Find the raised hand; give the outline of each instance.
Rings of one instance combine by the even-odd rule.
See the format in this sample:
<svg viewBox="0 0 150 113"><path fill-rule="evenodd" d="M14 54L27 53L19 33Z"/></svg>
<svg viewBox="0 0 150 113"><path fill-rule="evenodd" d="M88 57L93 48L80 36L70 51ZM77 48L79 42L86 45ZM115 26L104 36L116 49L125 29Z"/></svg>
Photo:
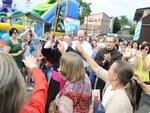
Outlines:
<svg viewBox="0 0 150 113"><path fill-rule="evenodd" d="M37 65L37 59L30 55L31 56L27 56L24 60L23 58L23 61L26 67L30 68L30 69L35 67L39 67Z"/></svg>
<svg viewBox="0 0 150 113"><path fill-rule="evenodd" d="M108 54L104 54L104 60L109 61L111 60L111 57L110 53Z"/></svg>
<svg viewBox="0 0 150 113"><path fill-rule="evenodd" d="M137 84L142 84L143 82L142 78L138 75L136 73L134 77L134 79L139 83Z"/></svg>
<svg viewBox="0 0 150 113"><path fill-rule="evenodd" d="M25 51L22 50L18 51L17 55L18 54L19 55L23 54L23 52Z"/></svg>
<svg viewBox="0 0 150 113"><path fill-rule="evenodd" d="M60 40L58 45L59 46L57 46L60 52L63 53L65 52L64 46L62 42Z"/></svg>
<svg viewBox="0 0 150 113"><path fill-rule="evenodd" d="M78 42L77 41L76 50L81 53L84 51L80 43Z"/></svg>
<svg viewBox="0 0 150 113"><path fill-rule="evenodd" d="M60 112L67 113L72 113L73 109L73 103L71 99L65 96L61 96L58 103L58 108Z"/></svg>

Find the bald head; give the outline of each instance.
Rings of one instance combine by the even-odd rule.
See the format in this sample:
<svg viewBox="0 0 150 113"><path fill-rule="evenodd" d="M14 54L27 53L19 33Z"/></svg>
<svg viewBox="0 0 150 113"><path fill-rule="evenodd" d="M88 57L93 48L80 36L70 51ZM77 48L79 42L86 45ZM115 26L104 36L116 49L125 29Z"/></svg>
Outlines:
<svg viewBox="0 0 150 113"><path fill-rule="evenodd" d="M85 35L85 31L84 30L80 30L76 33L79 35L83 35L84 36Z"/></svg>
<svg viewBox="0 0 150 113"><path fill-rule="evenodd" d="M85 38L85 31L83 30L79 30L77 33L78 39L79 41L83 41Z"/></svg>

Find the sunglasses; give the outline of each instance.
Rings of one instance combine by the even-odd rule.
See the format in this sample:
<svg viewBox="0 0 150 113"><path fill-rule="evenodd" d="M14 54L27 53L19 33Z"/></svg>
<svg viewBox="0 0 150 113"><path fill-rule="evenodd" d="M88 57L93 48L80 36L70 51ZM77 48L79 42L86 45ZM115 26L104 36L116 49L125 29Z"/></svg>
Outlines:
<svg viewBox="0 0 150 113"><path fill-rule="evenodd" d="M104 41L107 43L115 43L112 41Z"/></svg>

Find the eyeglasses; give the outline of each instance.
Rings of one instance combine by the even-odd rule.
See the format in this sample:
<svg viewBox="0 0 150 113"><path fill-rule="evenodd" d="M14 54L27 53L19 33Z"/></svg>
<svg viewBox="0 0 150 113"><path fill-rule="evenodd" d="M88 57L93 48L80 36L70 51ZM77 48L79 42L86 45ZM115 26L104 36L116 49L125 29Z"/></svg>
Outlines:
<svg viewBox="0 0 150 113"><path fill-rule="evenodd" d="M112 41L104 41L107 43L115 43Z"/></svg>

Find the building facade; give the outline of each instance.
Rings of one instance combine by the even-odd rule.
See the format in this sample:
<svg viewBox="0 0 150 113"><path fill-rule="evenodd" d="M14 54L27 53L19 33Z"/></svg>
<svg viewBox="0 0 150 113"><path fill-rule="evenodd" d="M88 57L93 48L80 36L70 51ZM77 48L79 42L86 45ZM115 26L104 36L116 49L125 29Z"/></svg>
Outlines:
<svg viewBox="0 0 150 113"><path fill-rule="evenodd" d="M138 41L140 43L144 41L150 42L150 37L149 39L150 33L150 7L145 7L147 8L141 8L136 10L134 18L134 22L135 20L137 22L137 26L134 34L134 40Z"/></svg>
<svg viewBox="0 0 150 113"><path fill-rule="evenodd" d="M104 35L108 33L112 32L113 20L113 18L108 16L107 14L103 13L96 13L98 14L93 14L89 16L84 18L84 24L81 25L81 29L86 31L88 33L86 34L97 35Z"/></svg>

